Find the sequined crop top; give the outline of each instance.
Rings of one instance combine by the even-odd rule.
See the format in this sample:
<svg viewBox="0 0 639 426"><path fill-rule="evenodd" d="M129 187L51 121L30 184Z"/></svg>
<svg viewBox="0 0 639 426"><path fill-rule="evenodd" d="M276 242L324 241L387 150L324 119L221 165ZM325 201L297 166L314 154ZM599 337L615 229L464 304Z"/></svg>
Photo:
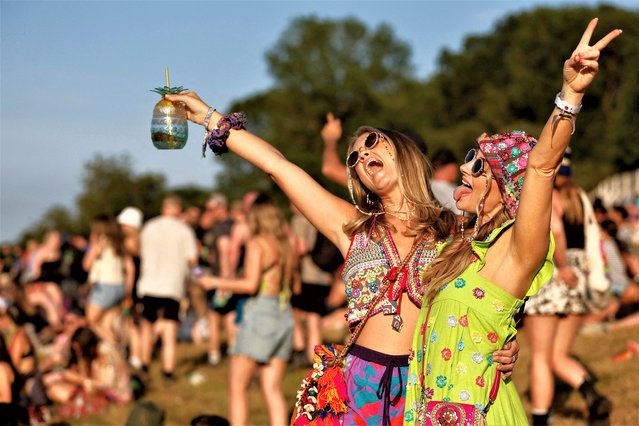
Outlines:
<svg viewBox="0 0 639 426"><path fill-rule="evenodd" d="M403 274L397 270L402 263L395 244L389 232L379 241L369 240L365 232L361 232L353 236L350 248L346 258L342 272L342 277L345 283L348 308L346 318L351 328L365 316L369 306L385 276L394 268L399 275L387 292L374 309L372 315L382 312L386 315L396 314L402 291L406 291L412 302L421 308L423 295L423 285L420 279L421 272L437 255L441 244L433 245L422 241L407 264L408 274Z"/></svg>

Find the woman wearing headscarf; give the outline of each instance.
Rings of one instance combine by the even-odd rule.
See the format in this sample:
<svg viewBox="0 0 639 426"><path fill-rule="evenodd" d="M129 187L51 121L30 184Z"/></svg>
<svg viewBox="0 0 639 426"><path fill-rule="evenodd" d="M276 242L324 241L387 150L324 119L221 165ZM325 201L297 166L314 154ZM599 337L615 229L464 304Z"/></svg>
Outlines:
<svg viewBox="0 0 639 426"><path fill-rule="evenodd" d="M462 185L455 190L456 205L462 211L475 216L471 229L461 229L446 246L425 272L423 279L428 283L416 329L409 372L404 424L408 425L421 424L475 424L484 416L487 424L504 425L528 425L528 420L513 382L500 383L499 374L491 353L515 337L516 331L515 316L527 298L535 294L551 278L553 245L550 233L551 207L554 179L571 136L584 92L598 71L600 51L622 31L614 30L592 46L588 45L598 20L592 19L574 52L564 63L562 89L555 99L555 106L541 133L538 141L519 130L490 136L484 133L477 138L477 147L470 150L462 167Z"/></svg>

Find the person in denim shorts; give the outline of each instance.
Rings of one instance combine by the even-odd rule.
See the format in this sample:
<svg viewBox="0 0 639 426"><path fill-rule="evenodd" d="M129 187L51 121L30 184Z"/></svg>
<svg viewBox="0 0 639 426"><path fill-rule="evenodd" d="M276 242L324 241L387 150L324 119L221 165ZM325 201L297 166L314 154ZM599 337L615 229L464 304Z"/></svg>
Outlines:
<svg viewBox="0 0 639 426"><path fill-rule="evenodd" d="M288 408L283 392L282 383L287 364L292 352L293 317L290 303L291 285L297 274L297 258L293 247L286 232L286 223L280 209L271 204L254 205L249 213L248 220L251 235L248 241L244 265L244 277L237 279L229 279L208 275L201 277L198 282L206 289L226 290L242 294L256 294L249 298L244 307L243 317L231 358L229 371L230 395L230 424L248 424L249 409L247 395L253 374L259 368L261 388L269 410L271 424L288 424Z"/></svg>

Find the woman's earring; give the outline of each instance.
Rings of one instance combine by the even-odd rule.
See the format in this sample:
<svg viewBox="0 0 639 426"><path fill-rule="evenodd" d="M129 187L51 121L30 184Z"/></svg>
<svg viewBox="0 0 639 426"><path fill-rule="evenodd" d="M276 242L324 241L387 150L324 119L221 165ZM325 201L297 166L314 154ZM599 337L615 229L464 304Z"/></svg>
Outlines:
<svg viewBox="0 0 639 426"><path fill-rule="evenodd" d="M366 203L370 205L372 205L373 204L370 199L370 193L366 193Z"/></svg>
<svg viewBox="0 0 639 426"><path fill-rule="evenodd" d="M460 218L460 228L462 240L464 238L465 224L466 219L465 216L465 212L462 212L462 214Z"/></svg>

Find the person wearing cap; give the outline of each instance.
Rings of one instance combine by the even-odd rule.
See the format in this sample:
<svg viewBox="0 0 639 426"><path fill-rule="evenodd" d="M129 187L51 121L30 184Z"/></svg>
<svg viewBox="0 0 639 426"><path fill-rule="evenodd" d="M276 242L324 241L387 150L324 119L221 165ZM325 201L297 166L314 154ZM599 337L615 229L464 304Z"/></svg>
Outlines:
<svg viewBox="0 0 639 426"><path fill-rule="evenodd" d="M129 206L124 208L117 217L117 221L121 228L122 233L124 237L124 246L126 251L131 257L133 264L134 274L132 291L125 301L125 306L129 309L128 332L129 363L133 369L139 370L142 367L140 343L140 329L139 331L142 307L140 298L137 295L137 285L140 275L140 232L143 221L143 213L138 207Z"/></svg>
<svg viewBox="0 0 639 426"><path fill-rule="evenodd" d="M528 419L513 381L501 383L499 370L493 360L493 352L515 337L517 331L515 317L527 298L535 294L552 277L552 258L554 246L550 231L551 209L554 180L574 128L576 116L585 91L597 73L600 51L619 34L620 30L613 30L593 46L588 45L598 20L592 19L587 27L577 47L563 67L563 86L538 141L519 129L494 135L482 134L477 139L477 146L469 151L461 168L462 184L455 191L456 206L474 219L464 224L425 271L422 280L428 283L414 335L407 383L404 424L461 424L461 417L473 416L462 424L477 424L483 417L487 425L528 425Z"/></svg>

